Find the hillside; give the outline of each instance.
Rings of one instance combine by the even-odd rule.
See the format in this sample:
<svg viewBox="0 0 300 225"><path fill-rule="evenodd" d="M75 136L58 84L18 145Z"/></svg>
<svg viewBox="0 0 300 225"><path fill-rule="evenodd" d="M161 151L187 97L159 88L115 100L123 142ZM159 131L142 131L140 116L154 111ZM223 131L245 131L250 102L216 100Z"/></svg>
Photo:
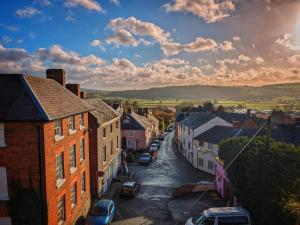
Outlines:
<svg viewBox="0 0 300 225"><path fill-rule="evenodd" d="M103 91L90 90L88 91L100 96L107 97L118 97L132 99L185 99L189 100L208 99L240 100L262 101L266 101L276 99L289 99L294 100L300 98L300 83L294 83L290 84L283 84L269 85L258 87L227 86L193 85L195 86L174 86L157 88L153 88L142 90L113 91Z"/></svg>

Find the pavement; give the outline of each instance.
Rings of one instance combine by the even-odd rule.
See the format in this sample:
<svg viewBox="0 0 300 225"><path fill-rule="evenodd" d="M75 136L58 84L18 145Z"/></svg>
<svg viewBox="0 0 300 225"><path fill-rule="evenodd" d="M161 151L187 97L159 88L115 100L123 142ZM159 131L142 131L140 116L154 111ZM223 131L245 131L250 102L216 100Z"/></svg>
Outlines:
<svg viewBox="0 0 300 225"><path fill-rule="evenodd" d="M193 183L201 180L205 180L209 181L214 180L212 176L206 173L193 168L175 147L173 141L174 132L167 134L166 138L161 144L157 159L146 166L135 163L128 164L129 171L135 173L140 185L140 192L133 198L120 198L116 195L113 200L116 202L117 212L112 225L165 225L184 224L187 218L198 215L203 210L214 206L216 207L223 206L223 201L219 198L217 194L213 192L209 192L202 196L201 193L192 194L182 197L173 199L172 194L175 188L187 183Z"/></svg>

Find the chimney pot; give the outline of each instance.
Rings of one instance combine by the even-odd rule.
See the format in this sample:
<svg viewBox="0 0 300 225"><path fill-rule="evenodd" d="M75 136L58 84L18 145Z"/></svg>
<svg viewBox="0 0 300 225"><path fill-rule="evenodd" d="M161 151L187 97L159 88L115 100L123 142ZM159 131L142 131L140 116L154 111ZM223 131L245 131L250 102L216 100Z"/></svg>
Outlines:
<svg viewBox="0 0 300 225"><path fill-rule="evenodd" d="M80 97L83 99L85 99L87 94L85 93L87 92L81 91L80 93Z"/></svg>
<svg viewBox="0 0 300 225"><path fill-rule="evenodd" d="M46 76L48 79L52 79L56 81L63 86L66 87L65 70L63 69L47 69L46 72Z"/></svg>

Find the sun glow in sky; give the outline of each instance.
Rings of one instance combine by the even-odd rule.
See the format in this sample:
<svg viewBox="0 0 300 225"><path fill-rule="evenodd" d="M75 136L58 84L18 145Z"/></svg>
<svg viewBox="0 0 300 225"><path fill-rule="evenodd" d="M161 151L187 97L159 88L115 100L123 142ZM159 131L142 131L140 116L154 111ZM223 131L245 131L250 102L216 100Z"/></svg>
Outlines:
<svg viewBox="0 0 300 225"><path fill-rule="evenodd" d="M68 81L81 83L83 87L111 90L126 89L136 89L172 85L208 84L227 85L259 85L288 82L300 82L300 0L157 0L153 1L133 0L16 0L14 1L0 1L0 73L27 73L39 76L44 76L46 68L66 68Z"/></svg>

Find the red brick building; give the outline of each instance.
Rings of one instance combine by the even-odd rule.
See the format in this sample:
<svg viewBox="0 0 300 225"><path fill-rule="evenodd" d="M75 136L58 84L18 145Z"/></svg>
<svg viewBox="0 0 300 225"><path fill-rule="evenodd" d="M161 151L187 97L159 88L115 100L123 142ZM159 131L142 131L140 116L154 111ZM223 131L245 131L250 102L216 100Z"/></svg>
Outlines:
<svg viewBox="0 0 300 225"><path fill-rule="evenodd" d="M69 85L71 92L66 87L64 69L47 70L47 79L19 74L0 74L0 199L0 224L21 224L20 217L34 219L34 224L46 224L50 225L65 224L74 224L86 214L90 206L89 168L88 111L94 109L73 93L80 94L79 86ZM30 196L28 202L25 200Z"/></svg>

